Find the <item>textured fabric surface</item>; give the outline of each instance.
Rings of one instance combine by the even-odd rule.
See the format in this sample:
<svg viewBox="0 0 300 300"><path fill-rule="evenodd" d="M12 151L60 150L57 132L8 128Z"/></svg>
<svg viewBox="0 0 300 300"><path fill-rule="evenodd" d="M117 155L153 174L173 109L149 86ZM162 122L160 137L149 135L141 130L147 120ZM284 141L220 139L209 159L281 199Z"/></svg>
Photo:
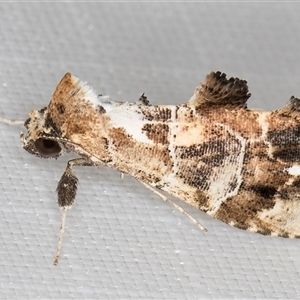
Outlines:
<svg viewBox="0 0 300 300"><path fill-rule="evenodd" d="M60 213L57 207L55 188L69 158L76 156L71 154L56 160L42 160L30 155L22 149L18 136L22 126L0 125L0 187L1 191L0 226L0 299L52 299L147 298L156 299L281 298L292 299L299 298L299 272L300 268L299 241L263 236L236 229L211 218L202 212L174 199L209 230L205 235L186 217L128 176L121 179L116 171L105 168L82 167L74 169L80 182L75 205L67 217L67 226L60 263L55 267L53 263L60 221ZM213 69L248 80L252 96L249 101L249 107L272 109L282 107L292 94L300 96L300 78L299 74L300 56L299 24L300 6L296 3L74 3L0 3L0 116L8 118L25 119L29 111L46 106L61 77L68 71L88 82L100 93L108 94L115 100L136 101L143 91L154 104L177 104L188 101L199 81Z"/></svg>

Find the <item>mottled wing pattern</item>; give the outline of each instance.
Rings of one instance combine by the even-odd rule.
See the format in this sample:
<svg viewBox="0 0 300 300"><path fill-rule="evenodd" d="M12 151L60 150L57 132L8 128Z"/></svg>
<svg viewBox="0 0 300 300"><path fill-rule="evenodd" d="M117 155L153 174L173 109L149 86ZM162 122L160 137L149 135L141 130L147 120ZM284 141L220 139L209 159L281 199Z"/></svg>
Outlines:
<svg viewBox="0 0 300 300"><path fill-rule="evenodd" d="M58 86L48 107L39 111L33 110L25 124L28 130L27 136L21 135L24 148L31 153L44 157L58 157L63 150L76 152L81 156L82 160L73 160L73 165L105 165L132 176L148 184L166 191L222 221L239 228L263 234L294 238L300 236L300 138L299 99L292 97L283 108L271 112L247 109L247 101L250 95L246 81L236 78L227 78L225 74L220 72L211 72L204 83L200 83L191 99L182 105L151 105L143 93L136 103L116 102L95 93L86 83L67 73ZM68 164L65 174L71 171L72 164ZM68 188L76 190L76 184ZM49 150L49 155L41 152Z"/></svg>
<svg viewBox="0 0 300 300"><path fill-rule="evenodd" d="M200 85L192 99L193 104L196 108L197 114L206 119L209 124L206 132L212 131L208 134L208 141L194 146L200 153L206 150L206 163L201 167L204 155L200 155L198 160L193 158L192 159L196 172L191 178L198 178L198 194L199 208L228 224L233 225L239 228L270 235L277 235L285 237L300 237L300 172L297 168L300 164L300 135L299 100L292 96L286 106L279 110L272 112L255 111L246 109L246 101L249 97L246 81L235 79L226 80L225 75L218 72L208 75L205 83ZM195 181L190 179L189 184L193 185ZM182 168L190 164L184 162Z"/></svg>

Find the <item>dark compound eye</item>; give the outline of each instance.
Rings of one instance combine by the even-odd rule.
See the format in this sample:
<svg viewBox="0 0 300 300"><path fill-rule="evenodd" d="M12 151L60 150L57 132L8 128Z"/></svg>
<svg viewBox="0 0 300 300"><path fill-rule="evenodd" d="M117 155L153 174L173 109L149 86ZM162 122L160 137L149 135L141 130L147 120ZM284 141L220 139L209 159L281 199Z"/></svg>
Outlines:
<svg viewBox="0 0 300 300"><path fill-rule="evenodd" d="M58 155L61 151L62 150L58 142L52 140L44 139L39 139L35 141L35 147L39 154L44 157L53 157Z"/></svg>

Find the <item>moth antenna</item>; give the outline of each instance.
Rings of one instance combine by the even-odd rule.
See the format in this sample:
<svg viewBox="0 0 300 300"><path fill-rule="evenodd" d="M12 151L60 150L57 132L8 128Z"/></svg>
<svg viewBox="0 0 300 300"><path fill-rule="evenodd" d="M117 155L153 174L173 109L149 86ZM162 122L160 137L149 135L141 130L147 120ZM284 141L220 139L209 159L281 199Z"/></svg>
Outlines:
<svg viewBox="0 0 300 300"><path fill-rule="evenodd" d="M11 125L15 125L19 124L23 125L25 121L23 120L8 119L1 117L0 118L0 122L3 123Z"/></svg>
<svg viewBox="0 0 300 300"><path fill-rule="evenodd" d="M146 183L142 182L143 181L137 180L140 182L151 191L160 197L165 201L169 203L186 216L203 231L206 232L208 231L203 225L192 216L185 210L180 206L164 195L155 189L151 186Z"/></svg>
<svg viewBox="0 0 300 300"><path fill-rule="evenodd" d="M61 224L59 232L59 236L57 245L57 249L53 265L57 265L60 257L61 250L63 237L65 229L66 220L66 216L68 209L67 207L62 207L61 210L62 213Z"/></svg>

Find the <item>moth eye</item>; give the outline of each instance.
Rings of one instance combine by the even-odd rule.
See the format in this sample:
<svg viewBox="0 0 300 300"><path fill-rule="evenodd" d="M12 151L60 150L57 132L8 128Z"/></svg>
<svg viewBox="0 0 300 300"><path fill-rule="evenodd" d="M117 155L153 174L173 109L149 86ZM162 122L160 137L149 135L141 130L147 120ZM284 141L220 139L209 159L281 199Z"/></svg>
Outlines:
<svg viewBox="0 0 300 300"><path fill-rule="evenodd" d="M44 157L53 157L58 155L61 151L62 150L58 142L52 140L44 139L37 139L34 144L35 144L35 147L39 154Z"/></svg>

